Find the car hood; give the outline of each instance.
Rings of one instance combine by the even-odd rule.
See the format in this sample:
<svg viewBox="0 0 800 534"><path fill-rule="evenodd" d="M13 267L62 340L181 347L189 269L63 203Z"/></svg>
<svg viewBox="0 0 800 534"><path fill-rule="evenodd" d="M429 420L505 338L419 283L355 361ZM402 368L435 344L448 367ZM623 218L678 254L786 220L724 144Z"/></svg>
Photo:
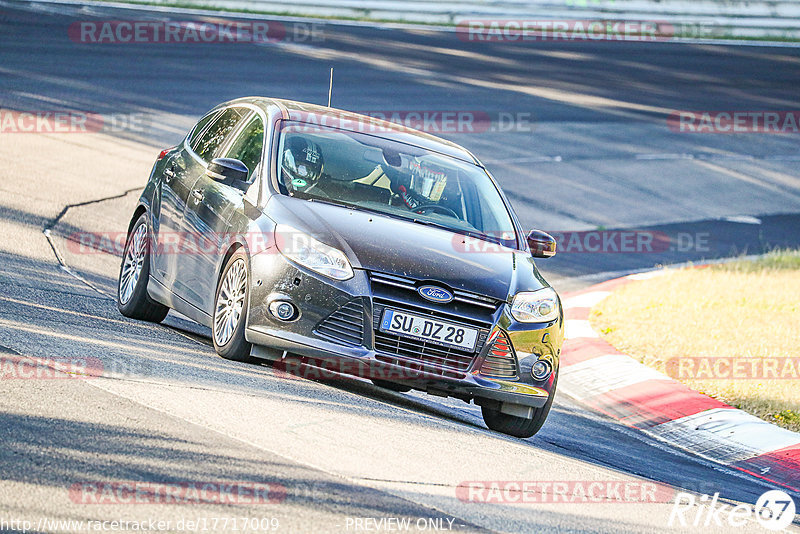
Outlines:
<svg viewBox="0 0 800 534"><path fill-rule="evenodd" d="M276 222L287 224L345 252L354 267L422 280L436 281L455 289L462 289L504 301L518 290L535 290L547 285L538 273L529 254L460 235L441 229L382 215L319 202L312 202L285 196L273 196L267 207L267 215Z"/></svg>

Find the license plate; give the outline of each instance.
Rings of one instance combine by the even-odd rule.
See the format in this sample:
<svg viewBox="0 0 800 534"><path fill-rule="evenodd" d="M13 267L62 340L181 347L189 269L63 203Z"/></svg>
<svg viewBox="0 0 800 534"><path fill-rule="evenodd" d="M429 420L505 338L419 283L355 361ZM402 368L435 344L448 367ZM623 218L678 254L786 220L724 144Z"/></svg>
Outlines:
<svg viewBox="0 0 800 534"><path fill-rule="evenodd" d="M456 347L470 351L474 351L478 335L477 329L467 327L427 317L407 313L396 310L388 309L384 313L381 323L380 330L402 336L432 342L440 345Z"/></svg>

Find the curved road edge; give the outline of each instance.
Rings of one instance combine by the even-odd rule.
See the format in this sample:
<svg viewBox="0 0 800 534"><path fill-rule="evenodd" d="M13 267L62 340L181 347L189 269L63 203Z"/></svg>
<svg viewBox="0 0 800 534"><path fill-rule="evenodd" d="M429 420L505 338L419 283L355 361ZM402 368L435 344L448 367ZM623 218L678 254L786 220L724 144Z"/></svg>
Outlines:
<svg viewBox="0 0 800 534"><path fill-rule="evenodd" d="M640 363L630 356L619 351L601 337L588 321L591 310L614 291L631 282L665 274L665 269L633 274L599 283L582 290L563 294L566 323L566 340L562 361L560 391L579 402L651 437L704 458L800 493L800 434L777 426L691 389L670 377Z"/></svg>

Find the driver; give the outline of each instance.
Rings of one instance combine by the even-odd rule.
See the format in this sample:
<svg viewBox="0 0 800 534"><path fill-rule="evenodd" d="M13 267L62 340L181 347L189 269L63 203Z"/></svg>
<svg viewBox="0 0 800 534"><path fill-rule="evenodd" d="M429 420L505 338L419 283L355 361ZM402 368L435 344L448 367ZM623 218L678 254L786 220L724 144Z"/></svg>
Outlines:
<svg viewBox="0 0 800 534"><path fill-rule="evenodd" d="M299 136L294 136L287 140L281 163L282 170L288 177L285 182L288 188L291 183L291 190L304 192L309 190L317 184L322 173L323 159L319 145Z"/></svg>

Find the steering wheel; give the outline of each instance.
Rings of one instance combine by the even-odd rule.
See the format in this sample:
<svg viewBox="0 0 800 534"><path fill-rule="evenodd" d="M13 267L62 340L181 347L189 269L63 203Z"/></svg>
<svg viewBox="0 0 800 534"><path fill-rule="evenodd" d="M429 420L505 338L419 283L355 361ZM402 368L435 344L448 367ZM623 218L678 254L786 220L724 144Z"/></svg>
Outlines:
<svg viewBox="0 0 800 534"><path fill-rule="evenodd" d="M459 220L459 216L451 209L441 205L435 204L428 204L420 206L413 210L416 213L422 214L424 211L431 210L438 210Z"/></svg>

